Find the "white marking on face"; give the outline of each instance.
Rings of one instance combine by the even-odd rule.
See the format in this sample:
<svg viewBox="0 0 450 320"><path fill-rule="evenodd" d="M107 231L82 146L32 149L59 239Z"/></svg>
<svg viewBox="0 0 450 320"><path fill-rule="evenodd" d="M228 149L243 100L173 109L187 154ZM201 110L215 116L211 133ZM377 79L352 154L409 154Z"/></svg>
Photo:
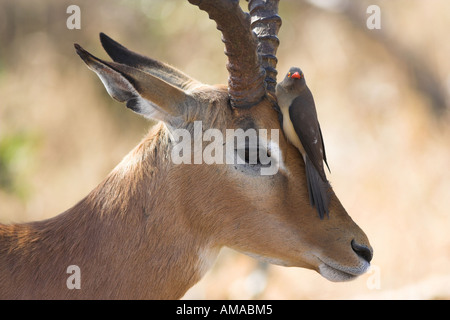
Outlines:
<svg viewBox="0 0 450 320"><path fill-rule="evenodd" d="M350 281L357 277L354 275L349 274L333 268L329 266L324 263L323 263L319 265L319 273L325 278L330 281L335 282Z"/></svg>
<svg viewBox="0 0 450 320"><path fill-rule="evenodd" d="M359 263L353 266L349 266L343 265L332 260L328 259L318 258L322 262L319 266L319 272L322 276L331 281L337 282L346 281L352 280L366 272L370 266L370 263L361 258L359 259Z"/></svg>
<svg viewBox="0 0 450 320"><path fill-rule="evenodd" d="M268 144L264 142L268 147L268 151L270 152L271 163L271 167L269 169L274 167L275 166L277 167L277 171L279 169L286 173L288 173L288 171L286 167L283 159L283 155L281 149L279 145L279 130L276 130L277 134L274 136L275 131L271 129L271 139ZM262 170L264 169L263 167Z"/></svg>

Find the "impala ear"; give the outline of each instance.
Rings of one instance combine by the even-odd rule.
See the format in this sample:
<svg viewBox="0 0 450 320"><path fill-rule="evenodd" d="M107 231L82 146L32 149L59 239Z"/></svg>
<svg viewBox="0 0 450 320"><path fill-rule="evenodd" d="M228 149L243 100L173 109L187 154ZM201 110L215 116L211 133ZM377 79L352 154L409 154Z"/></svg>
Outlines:
<svg viewBox="0 0 450 320"><path fill-rule="evenodd" d="M115 62L130 66L151 74L181 89L187 89L193 86L201 85L201 83L185 74L179 70L169 65L142 55L134 52L128 49L105 34L100 32L100 40L103 47L107 53L112 59Z"/></svg>
<svg viewBox="0 0 450 320"><path fill-rule="evenodd" d="M126 106L135 112L144 116L144 117L164 121L168 123L172 123L178 118L182 118L185 112L184 107L192 98L181 89L174 86L152 75L135 68L115 62L106 62L92 55L77 44L75 44L76 51L89 68L98 75L111 97L120 102L126 102Z"/></svg>
<svg viewBox="0 0 450 320"><path fill-rule="evenodd" d="M116 100L120 102L125 102L131 99L136 98L140 95L138 93L130 82L120 73L109 66L104 62L92 55L86 51L79 45L75 44L75 47L79 55L88 66L92 70L97 74L103 83L108 93Z"/></svg>

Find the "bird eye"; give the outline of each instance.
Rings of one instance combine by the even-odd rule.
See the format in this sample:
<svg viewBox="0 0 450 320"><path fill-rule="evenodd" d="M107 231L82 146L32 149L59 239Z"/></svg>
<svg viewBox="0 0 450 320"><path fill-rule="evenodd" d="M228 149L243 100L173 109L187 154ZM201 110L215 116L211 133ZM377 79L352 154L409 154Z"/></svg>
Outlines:
<svg viewBox="0 0 450 320"><path fill-rule="evenodd" d="M287 75L289 77L291 77L291 73L289 71Z"/></svg>

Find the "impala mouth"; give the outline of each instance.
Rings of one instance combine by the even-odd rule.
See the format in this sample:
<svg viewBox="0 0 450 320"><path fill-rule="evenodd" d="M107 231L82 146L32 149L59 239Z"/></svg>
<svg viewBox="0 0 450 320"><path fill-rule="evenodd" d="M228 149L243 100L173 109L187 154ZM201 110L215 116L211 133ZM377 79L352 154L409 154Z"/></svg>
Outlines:
<svg viewBox="0 0 450 320"><path fill-rule="evenodd" d="M329 261L325 262L325 261L319 258L322 263L320 264L318 268L321 275L328 280L334 282L339 282L350 281L355 279L359 276L365 273L370 267L370 263L363 259L360 259L359 265L355 267L344 266L337 263L333 261Z"/></svg>

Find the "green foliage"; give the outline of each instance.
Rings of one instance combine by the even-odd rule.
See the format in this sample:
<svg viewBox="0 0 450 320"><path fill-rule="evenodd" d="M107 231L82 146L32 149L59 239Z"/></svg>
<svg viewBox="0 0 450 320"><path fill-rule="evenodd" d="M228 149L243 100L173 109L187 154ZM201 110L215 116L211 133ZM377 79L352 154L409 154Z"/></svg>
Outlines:
<svg viewBox="0 0 450 320"><path fill-rule="evenodd" d="M26 181L28 176L32 170L34 163L37 144L37 140L36 136L29 133L19 132L0 137L0 188L25 200L29 192L29 185Z"/></svg>

